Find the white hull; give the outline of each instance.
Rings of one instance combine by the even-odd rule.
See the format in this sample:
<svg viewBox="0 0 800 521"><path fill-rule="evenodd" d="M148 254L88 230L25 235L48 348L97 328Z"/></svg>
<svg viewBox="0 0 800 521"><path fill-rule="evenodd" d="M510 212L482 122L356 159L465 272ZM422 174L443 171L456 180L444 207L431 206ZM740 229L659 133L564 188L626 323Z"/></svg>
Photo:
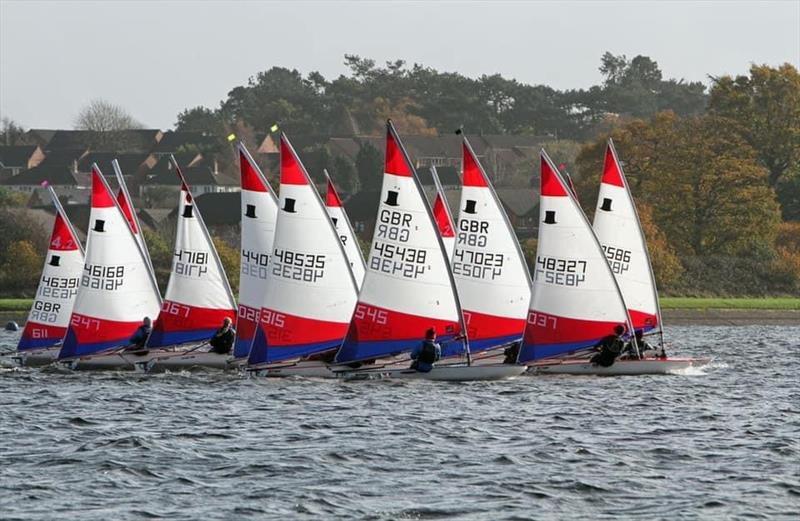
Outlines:
<svg viewBox="0 0 800 521"><path fill-rule="evenodd" d="M61 346L49 348L18 352L11 357L17 365L25 367L40 367L48 365L57 359Z"/></svg>
<svg viewBox="0 0 800 521"><path fill-rule="evenodd" d="M143 370L149 372L178 371L202 368L225 370L237 368L241 364L246 362L246 360L238 360L229 355L225 355L214 353L197 351L189 353L177 353L169 355L162 355L145 362L140 362L136 364L138 370Z"/></svg>
<svg viewBox="0 0 800 521"><path fill-rule="evenodd" d="M337 378L336 370L341 369L341 366L333 366L321 361L299 361L292 363L280 363L257 367L247 368L251 375L263 377L299 377L322 378Z"/></svg>
<svg viewBox="0 0 800 521"><path fill-rule="evenodd" d="M117 351L93 354L72 359L60 360L57 361L60 366L75 370L107 370L130 371L140 370L142 366L157 358L171 355L177 355L191 347L181 346L178 351L174 348L162 349L155 349L143 354L136 354L130 351Z"/></svg>
<svg viewBox="0 0 800 521"><path fill-rule="evenodd" d="M445 365L435 366L431 371L426 373L407 368L399 369L369 369L345 371L339 374L346 380L369 379L393 379L416 380L449 381L491 381L512 378L523 374L528 368L523 365L495 364L487 364L485 365Z"/></svg>
<svg viewBox="0 0 800 521"><path fill-rule="evenodd" d="M609 376L632 375L678 374L686 369L706 366L712 360L709 358L675 358L661 359L651 358L640 360L617 360L611 367L603 367L592 363L587 359L556 361L545 361L534 364L530 367L530 371L537 374L593 375L605 375Z"/></svg>

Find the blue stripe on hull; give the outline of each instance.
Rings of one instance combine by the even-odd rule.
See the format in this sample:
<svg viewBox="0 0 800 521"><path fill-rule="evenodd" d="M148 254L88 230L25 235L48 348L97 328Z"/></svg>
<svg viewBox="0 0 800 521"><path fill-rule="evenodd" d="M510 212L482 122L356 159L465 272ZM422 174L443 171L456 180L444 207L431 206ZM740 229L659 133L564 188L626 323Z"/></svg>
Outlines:
<svg viewBox="0 0 800 521"><path fill-rule="evenodd" d="M241 339L237 337L234 347L234 357L238 359L241 358L248 358L253 340L254 339Z"/></svg>
<svg viewBox="0 0 800 521"><path fill-rule="evenodd" d="M601 341L603 337L594 339L590 339L578 342L534 345L534 344L522 345L518 359L520 363L532 361L569 354L594 347Z"/></svg>
<svg viewBox="0 0 800 521"><path fill-rule="evenodd" d="M421 343L423 339L404 339L400 340L385 341L351 342L345 341L336 356L336 362L343 363L379 358L391 355L395 355L410 351L416 346ZM445 343L453 339L453 335L437 337L437 342L442 344L442 358L447 357L461 355L464 351L463 344L460 342Z"/></svg>
<svg viewBox="0 0 800 521"><path fill-rule="evenodd" d="M41 339L25 338L21 338L17 348L18 351L22 351L34 349L38 349L56 346L62 341L62 338L47 338Z"/></svg>
<svg viewBox="0 0 800 521"><path fill-rule="evenodd" d="M148 347L155 348L192 342L199 342L209 340L218 329L204 329L202 330L192 330L186 331L166 332L154 330L151 334L147 344Z"/></svg>

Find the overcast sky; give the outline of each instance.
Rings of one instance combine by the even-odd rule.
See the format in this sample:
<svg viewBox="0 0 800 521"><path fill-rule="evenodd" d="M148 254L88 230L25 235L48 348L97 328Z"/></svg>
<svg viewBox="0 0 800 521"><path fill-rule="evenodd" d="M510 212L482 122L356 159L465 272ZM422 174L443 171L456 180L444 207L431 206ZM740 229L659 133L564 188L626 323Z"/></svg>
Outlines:
<svg viewBox="0 0 800 521"><path fill-rule="evenodd" d="M181 109L198 105L216 107L232 87L243 84L252 75L275 65L296 68L304 74L318 69L327 79L345 73L343 54L357 54L380 61L400 59L471 76L496 73L530 84L545 84L560 89L586 87L601 81L597 67L605 50L631 57L641 53L657 60L665 76L707 82L707 75L746 73L751 63L800 63L800 0L769 2L411 2L267 2L249 1L97 2L0 0L0 115L11 118L27 128L70 128L80 107L90 99L101 98L123 106L149 127L172 128Z"/></svg>

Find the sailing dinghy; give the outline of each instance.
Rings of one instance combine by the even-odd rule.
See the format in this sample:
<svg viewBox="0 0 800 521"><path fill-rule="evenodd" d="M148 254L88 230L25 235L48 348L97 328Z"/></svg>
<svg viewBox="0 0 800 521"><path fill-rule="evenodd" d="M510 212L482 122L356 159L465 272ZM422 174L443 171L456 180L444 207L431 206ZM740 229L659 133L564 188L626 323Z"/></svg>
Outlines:
<svg viewBox="0 0 800 521"><path fill-rule="evenodd" d="M436 191L436 195L433 207L433 213L436 224L444 245L448 260L452 260L455 247L456 238L454 228L454 221L442 186L435 166L430 169L431 175L435 185Z"/></svg>
<svg viewBox="0 0 800 521"><path fill-rule="evenodd" d="M341 240L355 278L359 288L361 287L366 269L365 263L359 243L343 205L330 176L327 171L324 171L327 181L327 189L325 205L328 213Z"/></svg>
<svg viewBox="0 0 800 521"><path fill-rule="evenodd" d="M198 367L226 368L231 358L229 354L209 353L208 341L227 317L233 322L236 315L236 304L219 256L182 172L173 158L181 184L180 189L173 260L170 276L163 304L147 343L147 348L157 350L169 347L180 350L147 360L146 369L152 371Z"/></svg>
<svg viewBox="0 0 800 521"><path fill-rule="evenodd" d="M161 306L161 299L156 283L142 250L96 163L92 168L92 186L90 219L83 272L67 331L58 359L66 366L78 369L123 368L132 369L136 357L122 352L135 330L141 325L143 318L156 316Z"/></svg>
<svg viewBox="0 0 800 521"><path fill-rule="evenodd" d="M266 376L333 376L325 362L333 357L345 337L358 295L358 285L343 244L325 205L319 195L305 168L285 135L280 136L280 204L275 233L273 254L260 313L260 319L248 360L248 370Z"/></svg>
<svg viewBox="0 0 800 521"><path fill-rule="evenodd" d="M52 187L45 184L56 208L56 214L43 270L32 306L17 348L17 353L14 358L20 365L31 366L47 365L56 359L66 333L74 303L77 296L84 264L84 251L76 233Z"/></svg>
<svg viewBox="0 0 800 521"><path fill-rule="evenodd" d="M448 256L431 209L409 158L390 120L387 125L385 165L378 215L364 281L347 336L336 356L335 363L351 365L351 370L333 369L346 378L387 378L442 380L477 380L507 378L521 374L525 370L524 366L498 364L481 366L471 365L462 312ZM444 360L427 373L407 369L409 360L406 354L422 340L427 329L432 327L436 330L442 349L442 359L460 360L449 365ZM464 356L467 363L460 362Z"/></svg>
<svg viewBox="0 0 800 521"><path fill-rule="evenodd" d="M599 241L572 192L561 178L549 157L542 150L541 161L540 221L533 292L523 343L519 356L519 363L534 362L533 370L540 373L616 375L675 371L677 364L665 364L657 360L635 361L617 360L611 367L602 367L591 363L584 353L594 347L605 337L613 333L615 326L624 325L627 333L632 332L632 324L620 287Z"/></svg>
<svg viewBox="0 0 800 521"><path fill-rule="evenodd" d="M465 136L462 143L463 157L463 183L452 267L462 305L473 358L476 362L482 359L494 359L503 352L497 349L522 340L531 294L531 281L526 262L515 233L486 173Z"/></svg>

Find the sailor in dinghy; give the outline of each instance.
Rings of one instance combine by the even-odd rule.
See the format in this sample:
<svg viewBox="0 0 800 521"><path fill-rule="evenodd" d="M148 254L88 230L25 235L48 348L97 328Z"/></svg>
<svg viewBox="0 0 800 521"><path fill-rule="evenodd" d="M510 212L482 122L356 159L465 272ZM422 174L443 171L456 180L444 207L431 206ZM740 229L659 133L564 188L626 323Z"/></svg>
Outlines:
<svg viewBox="0 0 800 521"><path fill-rule="evenodd" d="M175 244L172 267L163 305L146 345L149 350L174 350L174 353L163 353L146 361L138 362L148 371L201 367L226 368L233 358L231 354L214 351L208 344L218 336L220 326L231 323L236 314L236 304L223 267L212 239L203 221L201 213L194 200L187 182L173 157L180 185Z"/></svg>
<svg viewBox="0 0 800 521"><path fill-rule="evenodd" d="M130 338L145 316L155 316L161 306L161 298L154 278L143 253L105 179L96 164L92 167L92 184L90 226L88 231L84 269L66 335L58 359L62 365L79 369L123 368L133 369L133 361L121 351L128 346Z"/></svg>
<svg viewBox="0 0 800 521"><path fill-rule="evenodd" d="M469 362L469 345L464 335L464 320L448 256L433 214L408 156L390 120L387 125L385 166L378 215L364 281L346 339L336 356L336 363L342 365L365 365L357 369L332 368L346 378L401 378L443 380L477 380L507 378L523 373L526 367L498 364L473 367ZM459 360L455 363L441 362L429 372L420 372L408 367L410 353L430 326L440 333L443 359Z"/></svg>
<svg viewBox="0 0 800 521"><path fill-rule="evenodd" d="M638 360L616 360L606 368L586 357L586 352L598 345L622 323L625 335L630 339L633 326L620 287L598 239L573 194L546 153L542 150L541 168L540 216L536 271L530 309L522 347L519 356L519 362L534 362L532 369L538 373L607 375L661 373L681 368L679 364L665 364L657 365Z"/></svg>
<svg viewBox="0 0 800 521"><path fill-rule="evenodd" d="M43 182L50 195L56 209L56 213L45 262L33 304L20 339L14 359L18 364L25 366L42 366L53 362L57 357L66 332L72 310L80 284L84 261L84 251L76 233L52 187Z"/></svg>

